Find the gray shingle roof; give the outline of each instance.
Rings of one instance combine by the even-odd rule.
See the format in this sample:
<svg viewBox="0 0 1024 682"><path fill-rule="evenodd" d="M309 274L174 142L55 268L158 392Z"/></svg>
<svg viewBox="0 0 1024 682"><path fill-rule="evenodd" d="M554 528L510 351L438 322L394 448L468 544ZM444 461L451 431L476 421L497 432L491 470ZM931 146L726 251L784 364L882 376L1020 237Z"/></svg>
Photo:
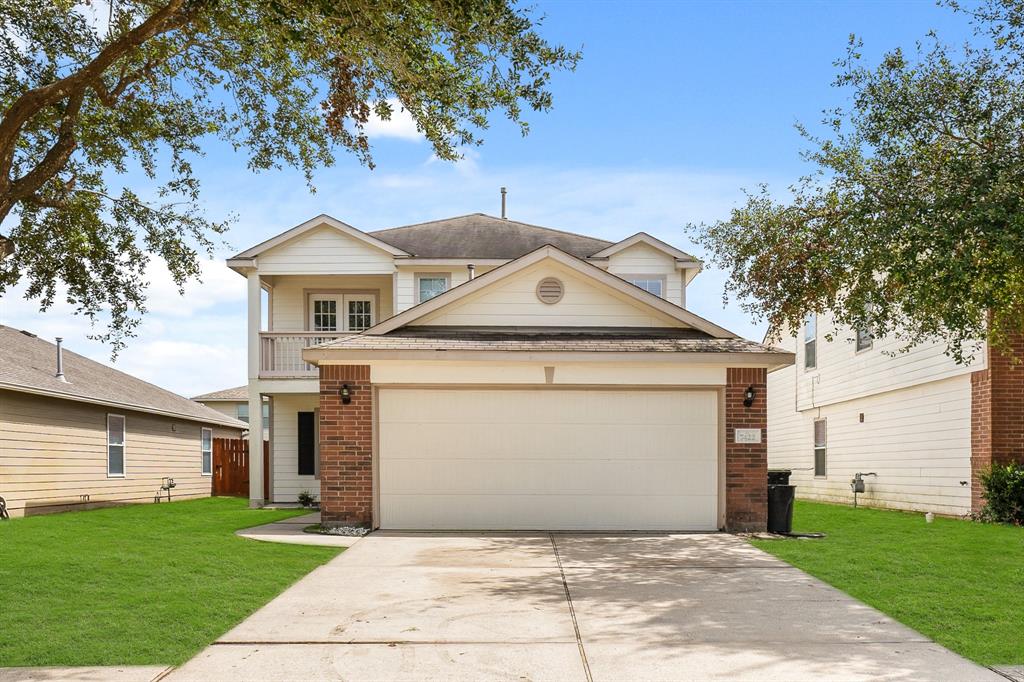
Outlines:
<svg viewBox="0 0 1024 682"><path fill-rule="evenodd" d="M207 401L248 401L248 385L235 387L216 391L192 397L191 399L198 402Z"/></svg>
<svg viewBox="0 0 1024 682"><path fill-rule="evenodd" d="M598 352L752 353L787 353L782 350L739 338L716 338L695 329L603 328L514 329L510 328L475 329L423 326L419 327L406 327L384 335L357 334L333 340L318 347L322 349L357 350L442 350L453 351Z"/></svg>
<svg viewBox="0 0 1024 682"><path fill-rule="evenodd" d="M247 429L248 425L186 398L65 349L63 353L64 372L67 382L63 382L56 378L56 345L32 335L0 324L0 388L16 391L20 389L42 392L71 400L83 400L128 407L142 411L154 411L206 423L213 423Z"/></svg>
<svg viewBox="0 0 1024 682"><path fill-rule="evenodd" d="M514 259L548 244L580 258L585 258L612 245L609 241L495 217L480 213L369 232L371 236L422 258L477 258Z"/></svg>

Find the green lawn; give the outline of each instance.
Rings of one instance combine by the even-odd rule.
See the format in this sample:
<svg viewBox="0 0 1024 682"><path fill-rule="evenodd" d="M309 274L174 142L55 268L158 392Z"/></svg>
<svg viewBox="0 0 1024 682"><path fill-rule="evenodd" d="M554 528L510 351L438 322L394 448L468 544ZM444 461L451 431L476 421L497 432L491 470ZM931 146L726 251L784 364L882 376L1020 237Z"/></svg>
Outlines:
<svg viewBox="0 0 1024 682"><path fill-rule="evenodd" d="M167 504L150 504L40 516L0 522L0 666L152 664L180 664L301 577L340 552L332 548L265 543L235 537L233 531L305 513L301 510L249 510L244 498L211 498Z"/></svg>
<svg viewBox="0 0 1024 682"><path fill-rule="evenodd" d="M1024 664L1024 528L940 518L926 525L923 515L807 502L797 502L794 517L794 532L824 531L829 537L821 540L756 540L752 543L867 603L964 656L982 664Z"/></svg>

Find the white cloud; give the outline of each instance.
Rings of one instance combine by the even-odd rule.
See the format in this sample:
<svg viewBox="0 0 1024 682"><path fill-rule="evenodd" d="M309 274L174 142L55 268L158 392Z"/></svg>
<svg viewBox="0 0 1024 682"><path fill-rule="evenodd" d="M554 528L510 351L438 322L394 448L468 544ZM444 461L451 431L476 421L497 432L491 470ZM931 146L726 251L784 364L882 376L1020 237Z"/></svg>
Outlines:
<svg viewBox="0 0 1024 682"><path fill-rule="evenodd" d="M413 118L409 112L403 108L398 98L389 98L387 101L393 112L388 120L383 120L375 112L371 112L369 119L364 126L364 131L369 138L394 138L412 141L419 141L425 138L423 134L419 131Z"/></svg>

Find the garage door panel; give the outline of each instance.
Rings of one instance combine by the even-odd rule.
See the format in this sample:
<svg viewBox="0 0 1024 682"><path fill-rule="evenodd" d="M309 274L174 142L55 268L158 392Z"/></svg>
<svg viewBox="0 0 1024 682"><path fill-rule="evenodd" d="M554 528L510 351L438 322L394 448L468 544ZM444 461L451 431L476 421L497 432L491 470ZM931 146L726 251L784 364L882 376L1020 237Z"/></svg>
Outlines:
<svg viewBox="0 0 1024 682"><path fill-rule="evenodd" d="M610 498L597 498L590 496L562 496L539 500L535 495L447 495L431 496L427 505L419 495L392 495L387 507L382 509L381 527L399 528L405 519L416 516L422 520L417 529L430 530L469 529L482 530L553 530L552 519L558 519L557 530L680 530L677 519L680 515L687 518L687 530L717 530L717 514L712 511L716 502L713 495L695 496L681 499L677 496L617 496ZM613 517L606 514L609 507L622 511ZM595 528L594 519L601 519L600 528Z"/></svg>
<svg viewBox="0 0 1024 682"><path fill-rule="evenodd" d="M718 453L718 396L715 391L514 389L381 389L379 393L378 430L381 524L383 528L484 529L714 529L717 523Z"/></svg>
<svg viewBox="0 0 1024 682"><path fill-rule="evenodd" d="M634 495L699 495L715 489L715 475L712 467L696 468L682 461L660 460L631 461L605 460L586 462L579 460L439 460L428 461L419 460L393 460L382 464L381 475L387 482L388 494L420 494L425 495L502 493L532 495L541 494L615 496L627 490ZM457 479L448 474L453 467L460 467Z"/></svg>

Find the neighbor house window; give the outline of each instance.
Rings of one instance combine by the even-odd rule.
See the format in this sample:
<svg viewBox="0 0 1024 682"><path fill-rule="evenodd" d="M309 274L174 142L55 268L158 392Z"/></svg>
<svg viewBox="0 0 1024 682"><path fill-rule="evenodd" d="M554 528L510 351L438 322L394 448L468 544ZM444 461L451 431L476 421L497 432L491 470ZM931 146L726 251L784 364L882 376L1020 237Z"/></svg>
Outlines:
<svg viewBox="0 0 1024 682"><path fill-rule="evenodd" d="M658 297L664 297L664 280L660 278L638 277L628 277L628 281L640 288Z"/></svg>
<svg viewBox="0 0 1024 682"><path fill-rule="evenodd" d="M247 423L248 423L249 419L249 407L248 403L241 403L236 406L236 418Z"/></svg>
<svg viewBox="0 0 1024 682"><path fill-rule="evenodd" d="M107 414L107 475L113 477L123 477L125 473L125 417L121 415Z"/></svg>
<svg viewBox="0 0 1024 682"><path fill-rule="evenodd" d="M444 293L449 287L449 280L447 274L421 274L416 276L417 284L417 302L422 303Z"/></svg>
<svg viewBox="0 0 1024 682"><path fill-rule="evenodd" d="M213 440L212 429L208 428L202 428L201 433L202 475L212 475L212 459L213 447L212 442Z"/></svg>
<svg viewBox="0 0 1024 682"><path fill-rule="evenodd" d="M817 317L815 313L811 313L805 318L804 329L804 361L805 369L812 369L816 368L816 329Z"/></svg>
<svg viewBox="0 0 1024 682"><path fill-rule="evenodd" d="M822 477L827 476L827 423L825 419L814 420L814 475Z"/></svg>
<svg viewBox="0 0 1024 682"><path fill-rule="evenodd" d="M873 343L873 334L870 326L866 326L865 328L856 330L856 337L855 344L857 352L871 348ZM871 313L871 305L867 306L865 311L866 315Z"/></svg>

